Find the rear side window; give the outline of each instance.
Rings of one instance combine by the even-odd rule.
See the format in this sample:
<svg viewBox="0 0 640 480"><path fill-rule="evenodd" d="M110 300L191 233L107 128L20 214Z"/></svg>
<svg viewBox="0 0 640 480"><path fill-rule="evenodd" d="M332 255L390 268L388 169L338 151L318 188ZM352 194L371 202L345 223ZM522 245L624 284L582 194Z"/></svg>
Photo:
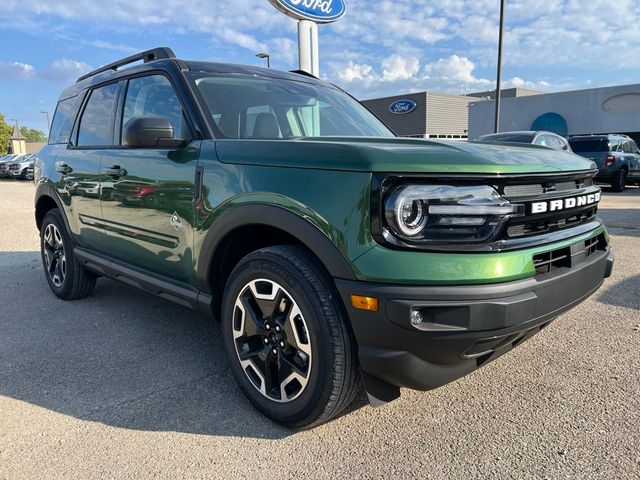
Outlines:
<svg viewBox="0 0 640 480"><path fill-rule="evenodd" d="M131 118L146 115L157 115L169 119L174 129L174 137L183 139L182 135L187 129L185 123L181 104L169 80L164 75L153 75L129 80L122 122L123 128Z"/></svg>
<svg viewBox="0 0 640 480"><path fill-rule="evenodd" d="M81 97L72 97L59 102L55 111L49 135L49 144L65 144L69 142L73 126L79 107Z"/></svg>
<svg viewBox="0 0 640 480"><path fill-rule="evenodd" d="M607 139L601 138L602 139L577 140L579 139L570 140L570 144L572 149L575 153L592 152L608 152L611 148Z"/></svg>
<svg viewBox="0 0 640 480"><path fill-rule="evenodd" d="M631 145L629 141L625 141L623 145L623 152L626 153L632 153L632 149Z"/></svg>
<svg viewBox="0 0 640 480"><path fill-rule="evenodd" d="M120 84L116 83L98 88L92 91L89 99L82 115L78 131L78 146L109 146L113 144L113 129L117 96Z"/></svg>

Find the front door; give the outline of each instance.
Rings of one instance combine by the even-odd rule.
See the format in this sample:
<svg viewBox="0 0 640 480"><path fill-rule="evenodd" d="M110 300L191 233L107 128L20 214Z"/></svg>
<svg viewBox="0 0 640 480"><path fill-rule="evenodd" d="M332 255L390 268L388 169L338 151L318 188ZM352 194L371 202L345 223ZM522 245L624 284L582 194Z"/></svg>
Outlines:
<svg viewBox="0 0 640 480"><path fill-rule="evenodd" d="M101 198L104 227L110 234L110 256L146 270L187 282L192 280L193 265L194 185L200 142L193 141L185 148L133 148L122 146L104 152L101 164ZM121 140L122 130L131 118L146 115L155 115L167 118L172 122L175 138L191 138L191 132L180 101L169 79L160 73L129 79L122 107L122 116L117 128Z"/></svg>

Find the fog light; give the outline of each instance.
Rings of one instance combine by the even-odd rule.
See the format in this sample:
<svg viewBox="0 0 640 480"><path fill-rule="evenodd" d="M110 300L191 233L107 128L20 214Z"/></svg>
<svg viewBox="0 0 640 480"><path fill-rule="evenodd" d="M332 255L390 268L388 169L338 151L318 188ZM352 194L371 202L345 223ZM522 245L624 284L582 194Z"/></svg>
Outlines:
<svg viewBox="0 0 640 480"><path fill-rule="evenodd" d="M422 313L418 310L413 309L411 312L411 324L415 326L418 326L422 324L424 320Z"/></svg>
<svg viewBox="0 0 640 480"><path fill-rule="evenodd" d="M378 299L373 297L368 297L356 295L351 294L351 300L352 306L357 309L371 311L378 311L379 306Z"/></svg>

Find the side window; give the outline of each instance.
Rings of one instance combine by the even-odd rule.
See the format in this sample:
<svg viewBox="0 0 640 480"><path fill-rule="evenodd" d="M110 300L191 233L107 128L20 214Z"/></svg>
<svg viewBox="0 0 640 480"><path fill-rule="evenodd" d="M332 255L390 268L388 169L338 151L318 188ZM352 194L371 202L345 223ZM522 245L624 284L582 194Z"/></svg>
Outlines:
<svg viewBox="0 0 640 480"><path fill-rule="evenodd" d="M188 129L185 123L182 107L170 81L164 75L150 75L129 80L124 108L122 124L123 129L131 118L146 115L162 116L170 120L174 130L174 137L179 138L186 138Z"/></svg>
<svg viewBox="0 0 640 480"><path fill-rule="evenodd" d="M635 141L630 141L631 148L632 152L636 154L640 154L640 151Z"/></svg>
<svg viewBox="0 0 640 480"><path fill-rule="evenodd" d="M81 118L78 133L78 146L111 146L113 143L112 135L114 123L116 102L120 83L115 83L98 88L92 91Z"/></svg>
<svg viewBox="0 0 640 480"><path fill-rule="evenodd" d="M65 144L69 142L73 126L80 104L81 96L66 99L59 102L55 111L49 135L49 144Z"/></svg>
<svg viewBox="0 0 640 480"><path fill-rule="evenodd" d="M632 153L632 149L629 141L625 141L623 147L623 149L624 153Z"/></svg>

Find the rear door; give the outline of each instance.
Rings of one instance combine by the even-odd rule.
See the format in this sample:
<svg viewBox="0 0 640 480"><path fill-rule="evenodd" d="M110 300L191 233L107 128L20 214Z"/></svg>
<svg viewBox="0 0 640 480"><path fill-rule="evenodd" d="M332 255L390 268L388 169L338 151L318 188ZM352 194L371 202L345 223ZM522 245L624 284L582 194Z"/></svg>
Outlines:
<svg viewBox="0 0 640 480"><path fill-rule="evenodd" d="M106 234L99 224L102 217L99 190L100 163L104 151L113 145L115 114L121 87L120 81L95 88L87 93L79 118L72 132L73 120L65 126L61 127L63 131L60 136L69 140L65 146L59 150L55 159L53 171L48 175L54 180L56 187L66 209L67 216L72 232L80 245L99 251L104 251L108 248L105 240ZM56 122L55 117L52 132Z"/></svg>
<svg viewBox="0 0 640 480"><path fill-rule="evenodd" d="M102 161L101 178L101 199L104 225L109 231L109 254L114 258L155 273L182 281L190 281L193 269L194 186L200 141L192 141L184 148L134 148L121 145L122 130L132 118L147 115L163 116L171 121L176 138L192 139L192 127L185 113L182 102L168 77L160 72L132 78L127 81L119 111L116 136L116 147L105 152Z"/></svg>

